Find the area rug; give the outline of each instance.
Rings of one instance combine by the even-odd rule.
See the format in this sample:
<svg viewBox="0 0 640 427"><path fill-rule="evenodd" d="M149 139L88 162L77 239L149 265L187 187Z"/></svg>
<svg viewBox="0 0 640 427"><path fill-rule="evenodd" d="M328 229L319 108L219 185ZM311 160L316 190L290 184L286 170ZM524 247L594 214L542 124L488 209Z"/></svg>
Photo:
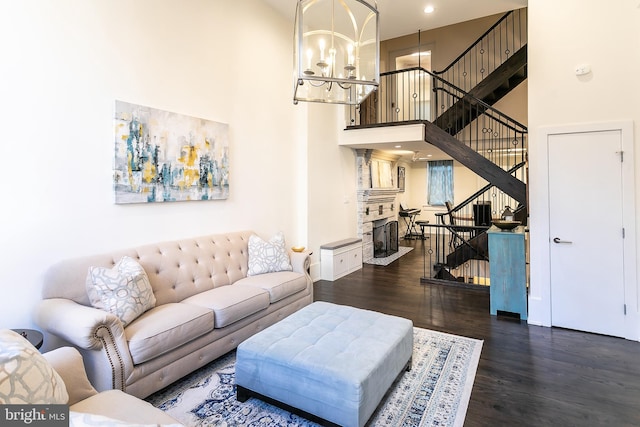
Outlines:
<svg viewBox="0 0 640 427"><path fill-rule="evenodd" d="M373 258L369 260L364 262L364 263L368 264L386 266L414 249L410 247L399 246L398 251L390 256L381 258Z"/></svg>
<svg viewBox="0 0 640 427"><path fill-rule="evenodd" d="M414 348L412 369L404 374L391 388L369 421L367 426L463 426L464 420L482 347L483 341L414 327ZM262 427L317 427L315 423L253 398L243 403L237 401L235 395L235 350L168 387L147 398L148 402L164 411L187 426Z"/></svg>

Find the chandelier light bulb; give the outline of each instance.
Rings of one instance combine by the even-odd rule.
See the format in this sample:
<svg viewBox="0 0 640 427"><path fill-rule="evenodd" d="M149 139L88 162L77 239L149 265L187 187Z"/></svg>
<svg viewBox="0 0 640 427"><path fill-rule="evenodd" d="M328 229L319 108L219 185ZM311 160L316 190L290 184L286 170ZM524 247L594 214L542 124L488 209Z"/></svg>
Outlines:
<svg viewBox="0 0 640 427"><path fill-rule="evenodd" d="M313 52L312 49L308 49L306 53L307 55L307 67L305 71L304 72L305 75L313 75L315 74L311 67L312 67Z"/></svg>
<svg viewBox="0 0 640 427"><path fill-rule="evenodd" d="M296 12L294 55L295 76L294 103L298 101L337 103L356 105L378 87L375 76L373 82L360 82L357 76L361 74L379 76L379 54L378 9L364 0L298 0Z"/></svg>

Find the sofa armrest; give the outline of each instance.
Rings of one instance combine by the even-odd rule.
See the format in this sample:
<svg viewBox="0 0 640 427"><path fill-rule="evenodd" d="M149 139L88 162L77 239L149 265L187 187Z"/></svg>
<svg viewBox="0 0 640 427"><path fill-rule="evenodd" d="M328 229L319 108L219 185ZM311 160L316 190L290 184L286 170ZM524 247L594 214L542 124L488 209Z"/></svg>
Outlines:
<svg viewBox="0 0 640 427"><path fill-rule="evenodd" d="M310 267L310 262L311 264L310 257L311 253L307 251L302 252L298 252L290 251L289 254L292 267L293 271L300 273L307 274Z"/></svg>
<svg viewBox="0 0 640 427"><path fill-rule="evenodd" d="M102 310L80 304L64 298L52 298L41 301L36 308L34 315L34 320L43 330L62 338L79 348L84 359L86 371L91 383L98 390L116 389L125 390L126 380L133 371L133 364L122 323L115 315Z"/></svg>
<svg viewBox="0 0 640 427"><path fill-rule="evenodd" d="M103 343L98 337L97 332L101 326L114 331L118 335L123 334L123 326L116 316L105 311L91 307L85 306L68 299L58 298L42 300L35 309L34 320L43 330L62 338L80 348L90 350L98 350L102 348Z"/></svg>
<svg viewBox="0 0 640 427"><path fill-rule="evenodd" d="M62 347L43 354L43 355L61 377L65 384L69 397L68 405L72 405L98 393L90 383L85 370L82 357L78 350L72 347Z"/></svg>

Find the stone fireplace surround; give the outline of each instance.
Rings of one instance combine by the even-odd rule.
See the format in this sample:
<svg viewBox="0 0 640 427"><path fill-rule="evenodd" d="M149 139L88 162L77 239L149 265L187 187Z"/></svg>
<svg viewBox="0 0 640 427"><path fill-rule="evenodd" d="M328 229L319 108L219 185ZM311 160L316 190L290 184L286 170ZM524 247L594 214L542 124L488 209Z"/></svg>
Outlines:
<svg viewBox="0 0 640 427"><path fill-rule="evenodd" d="M373 234L374 222L377 224L383 224L388 221L398 221L398 205L396 200L398 188L370 188L371 182L369 166L373 150L363 149L357 149L356 153L358 185L357 196L357 227L358 237L362 238L363 252L363 262L371 260L374 256L374 249Z"/></svg>

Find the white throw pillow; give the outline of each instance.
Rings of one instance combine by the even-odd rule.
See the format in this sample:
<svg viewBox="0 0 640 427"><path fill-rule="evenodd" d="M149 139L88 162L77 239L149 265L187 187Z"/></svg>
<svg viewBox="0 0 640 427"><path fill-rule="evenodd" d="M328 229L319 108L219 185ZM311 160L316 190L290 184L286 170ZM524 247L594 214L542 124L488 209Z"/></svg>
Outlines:
<svg viewBox="0 0 640 427"><path fill-rule="evenodd" d="M292 267L287 249L286 248L284 236L282 233L278 233L267 242L256 235L250 235L248 245L248 271L247 275L250 276L279 271L291 271Z"/></svg>
<svg viewBox="0 0 640 427"><path fill-rule="evenodd" d="M63 380L36 348L18 333L9 329L0 329L0 404L67 404L69 397Z"/></svg>
<svg viewBox="0 0 640 427"><path fill-rule="evenodd" d="M90 302L95 307L112 313L119 317L125 326L149 309L155 306L156 301L153 291L146 273L140 264L129 256L123 256L113 268L95 267L90 267L86 281L86 287Z"/></svg>

